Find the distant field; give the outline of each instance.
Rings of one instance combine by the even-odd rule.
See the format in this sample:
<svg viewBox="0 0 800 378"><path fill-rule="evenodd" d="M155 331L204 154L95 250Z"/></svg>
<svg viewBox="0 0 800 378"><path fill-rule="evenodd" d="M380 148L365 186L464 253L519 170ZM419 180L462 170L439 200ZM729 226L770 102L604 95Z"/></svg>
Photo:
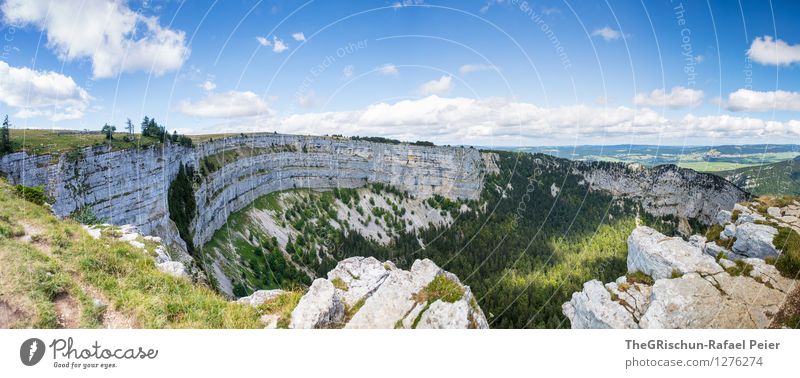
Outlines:
<svg viewBox="0 0 800 378"><path fill-rule="evenodd" d="M99 132L82 132L71 130L16 129L10 129L10 135L14 151L25 151L29 153L38 155L56 153L63 153L80 148L110 143L113 149L121 149L146 146L160 143L156 138L146 137L136 134L130 136L126 133L120 132L114 133L114 139L109 141L105 140L105 135ZM124 140L124 136L128 136L128 141Z"/></svg>

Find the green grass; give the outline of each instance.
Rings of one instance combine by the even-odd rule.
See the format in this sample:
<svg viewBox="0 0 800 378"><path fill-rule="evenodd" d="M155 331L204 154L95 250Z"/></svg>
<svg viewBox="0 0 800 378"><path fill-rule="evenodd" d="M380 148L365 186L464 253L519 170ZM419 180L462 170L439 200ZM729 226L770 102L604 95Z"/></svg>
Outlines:
<svg viewBox="0 0 800 378"><path fill-rule="evenodd" d="M128 137L129 141L123 140L128 133L116 132L113 140L106 140L104 135L98 131L89 133L85 133L72 130L17 129L11 129L10 134L14 152L19 151L26 151L31 154L39 155L70 152L86 147L110 144L114 150L151 146L161 143L155 138L149 137L142 137L138 134Z"/></svg>
<svg viewBox="0 0 800 378"><path fill-rule="evenodd" d="M277 323L277 328L288 328L291 320L291 313L297 305L302 297L303 293L296 291L288 291L275 298L262 304L259 308L262 312L270 314L275 314L279 315L279 319Z"/></svg>
<svg viewBox="0 0 800 378"><path fill-rule="evenodd" d="M464 289L457 283L451 280L441 273L435 277L429 284L418 293L417 293L415 298L418 303L432 303L438 300L450 303L454 303L463 297L464 293Z"/></svg>
<svg viewBox="0 0 800 378"><path fill-rule="evenodd" d="M258 320L260 312L250 306L231 302L207 287L193 284L190 280L172 277L161 272L155 267L152 250L144 251L106 235L97 240L88 235L77 222L70 220L59 221L44 207L22 200L15 195L12 187L0 179L0 224L12 229L26 228L37 232L31 243L24 241L18 236L10 235L0 237L0 297L25 316L16 326L52 328L56 325L55 311L53 300L57 294L67 293L79 303L83 315L81 325L85 327L97 326L103 310L91 307L91 299L81 288L90 286L107 298L109 306L135 320L137 325L144 328L256 328L264 326Z"/></svg>
<svg viewBox="0 0 800 378"><path fill-rule="evenodd" d="M753 269L752 265L741 260L736 260L735 263L736 265L729 268L725 269L728 274L732 276L749 276Z"/></svg>

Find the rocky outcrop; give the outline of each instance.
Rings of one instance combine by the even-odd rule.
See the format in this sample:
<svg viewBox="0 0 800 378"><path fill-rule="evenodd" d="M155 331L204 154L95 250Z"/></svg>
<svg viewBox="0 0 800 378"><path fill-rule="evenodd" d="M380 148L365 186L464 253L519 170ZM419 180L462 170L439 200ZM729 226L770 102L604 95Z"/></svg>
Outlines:
<svg viewBox="0 0 800 378"><path fill-rule="evenodd" d="M700 246L705 238L694 238L690 243L678 238L667 237L648 227L637 227L628 239L628 275L605 285L596 280L585 283L582 291L574 293L570 301L562 306L563 312L570 321L573 328L764 328L770 326L787 295L798 287L798 281L782 276L774 266L768 264L761 258L746 257L761 254L767 240L753 237L743 245L752 246L758 250L740 249L735 252L712 240ZM739 241L739 230L749 233L753 226L763 226L751 223L743 223L736 227L736 241ZM726 213L714 219L732 221Z"/></svg>
<svg viewBox="0 0 800 378"><path fill-rule="evenodd" d="M720 210L730 210L735 204L748 198L749 194L726 180L711 174L699 173L692 170L669 165L646 168L640 165L602 162L582 162L575 165L575 172L583 174L590 187L597 190L606 190L614 195L638 200L645 211L656 216L671 215L684 219L695 218L706 224L717 222L716 217Z"/></svg>
<svg viewBox="0 0 800 378"><path fill-rule="evenodd" d="M181 164L193 167L198 171L204 158L216 156L226 164L201 178L194 192L198 213L192 225L194 245L201 246L226 222L229 215L247 205L260 196L276 191L294 188L312 188L359 187L371 182L389 184L420 198L426 198L436 194L451 198L477 199L482 188L483 160L478 150L460 147L437 147L402 144L385 144L339 138L272 134L255 134L217 139L189 148L172 144L138 149L114 150L107 146L96 146L58 155L31 156L24 152L9 154L0 157L0 171L6 175L11 183L45 187L53 202L53 212L59 216L66 216L82 208L89 208L98 218L115 225L130 224L139 228L144 234L162 236L167 244L182 244L168 214L167 191Z"/></svg>
<svg viewBox="0 0 800 378"><path fill-rule="evenodd" d="M327 279L319 278L313 282L308 292L303 296L291 315L290 328L485 328L489 327L484 315L468 287L461 284L456 276L443 270L430 260L416 260L409 271L399 269L390 262L380 262L374 258L353 257L342 261L327 275Z"/></svg>

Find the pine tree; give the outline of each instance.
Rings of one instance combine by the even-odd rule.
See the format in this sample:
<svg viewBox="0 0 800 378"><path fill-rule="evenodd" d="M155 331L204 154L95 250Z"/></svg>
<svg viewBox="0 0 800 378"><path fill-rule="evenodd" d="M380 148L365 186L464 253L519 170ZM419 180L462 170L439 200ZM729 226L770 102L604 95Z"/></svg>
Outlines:
<svg viewBox="0 0 800 378"><path fill-rule="evenodd" d="M129 135L133 135L134 133L134 126L131 121L129 117L126 122L126 128L127 130Z"/></svg>

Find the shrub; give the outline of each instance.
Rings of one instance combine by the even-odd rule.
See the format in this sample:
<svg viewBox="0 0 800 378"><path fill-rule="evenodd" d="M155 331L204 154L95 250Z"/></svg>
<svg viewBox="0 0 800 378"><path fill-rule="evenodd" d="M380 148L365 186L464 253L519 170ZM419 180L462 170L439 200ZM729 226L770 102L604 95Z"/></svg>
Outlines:
<svg viewBox="0 0 800 378"><path fill-rule="evenodd" d="M39 205L43 205L47 200L47 196L42 186L30 187L18 184L15 187L16 194L20 197L28 201Z"/></svg>
<svg viewBox="0 0 800 378"><path fill-rule="evenodd" d="M89 225L98 224L103 222L92 212L91 207L85 206L74 212L69 217L82 224Z"/></svg>
<svg viewBox="0 0 800 378"><path fill-rule="evenodd" d="M796 278L800 273L800 236L794 230L783 227L778 227L778 234L773 238L773 243L777 248L782 250L782 252L775 261L775 266L785 277Z"/></svg>
<svg viewBox="0 0 800 378"><path fill-rule="evenodd" d="M654 285L654 280L651 276L639 271L637 271L627 274L626 278L629 283L638 283L648 285Z"/></svg>

